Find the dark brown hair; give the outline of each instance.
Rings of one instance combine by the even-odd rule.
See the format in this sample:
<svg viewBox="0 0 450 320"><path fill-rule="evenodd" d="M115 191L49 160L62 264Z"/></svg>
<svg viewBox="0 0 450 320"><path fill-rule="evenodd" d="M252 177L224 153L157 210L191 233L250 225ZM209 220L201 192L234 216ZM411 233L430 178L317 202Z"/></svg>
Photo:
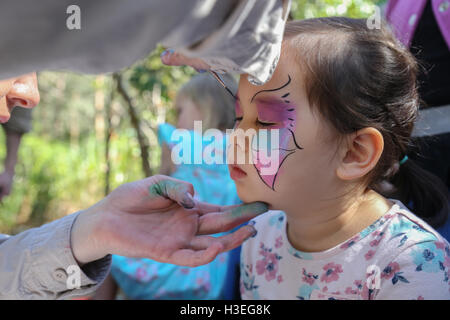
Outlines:
<svg viewBox="0 0 450 320"><path fill-rule="evenodd" d="M417 81L418 64L412 55L394 36L384 22L379 29L369 30L365 20L340 17L288 21L285 30L285 43L301 68L304 78L305 87L310 103L315 110L334 127L340 136L352 133L363 128L370 127L376 128L382 134L384 141L384 150L376 166L368 177L367 186L385 196L399 199L416 214L435 227L445 223L448 213L447 189L437 177L421 168L410 159L400 166L399 162L411 149L411 135L421 101L418 94Z"/></svg>

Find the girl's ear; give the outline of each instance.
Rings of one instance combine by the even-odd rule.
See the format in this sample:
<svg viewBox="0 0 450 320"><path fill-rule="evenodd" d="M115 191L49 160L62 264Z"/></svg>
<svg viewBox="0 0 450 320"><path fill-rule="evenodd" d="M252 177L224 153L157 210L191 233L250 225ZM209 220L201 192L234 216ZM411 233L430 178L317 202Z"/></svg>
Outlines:
<svg viewBox="0 0 450 320"><path fill-rule="evenodd" d="M377 129L369 127L357 131L357 132L349 136L348 142L342 151L342 158L336 170L336 173L339 178L343 180L353 180L364 176L372 170L376 165L382 153L384 146L384 142L382 134Z"/></svg>

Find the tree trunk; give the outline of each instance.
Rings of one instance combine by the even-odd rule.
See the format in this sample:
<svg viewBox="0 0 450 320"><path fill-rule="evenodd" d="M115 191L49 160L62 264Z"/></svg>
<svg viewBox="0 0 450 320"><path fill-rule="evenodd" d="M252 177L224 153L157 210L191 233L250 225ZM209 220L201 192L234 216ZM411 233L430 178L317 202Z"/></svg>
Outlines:
<svg viewBox="0 0 450 320"><path fill-rule="evenodd" d="M114 97L115 90L114 83L113 83L110 90L111 90L109 98L105 105L105 111L104 115L105 121L105 162L106 166L105 173L105 196L109 194L110 190L110 175L111 171L110 150L110 142L113 131L111 120L112 114L112 105Z"/></svg>
<svg viewBox="0 0 450 320"><path fill-rule="evenodd" d="M142 162L142 168L144 173L147 177L152 175L152 171L150 167L149 158L149 146L141 129L140 124L140 119L137 114L136 107L130 95L129 95L122 82L122 78L121 74L115 73L113 76L116 82L118 93L122 96L128 107L128 111L132 125L136 131L138 142L140 147Z"/></svg>

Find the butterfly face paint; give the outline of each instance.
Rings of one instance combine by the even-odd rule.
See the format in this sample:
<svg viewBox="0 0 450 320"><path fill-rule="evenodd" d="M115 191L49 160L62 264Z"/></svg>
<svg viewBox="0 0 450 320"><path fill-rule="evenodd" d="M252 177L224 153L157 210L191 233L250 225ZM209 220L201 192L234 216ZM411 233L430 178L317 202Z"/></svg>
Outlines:
<svg viewBox="0 0 450 320"><path fill-rule="evenodd" d="M254 165L262 181L270 188L275 191L275 182L284 161L298 150L303 149L298 144L295 137L294 132L296 125L296 107L289 100L289 92L282 92L279 97L272 97L267 99L255 97L260 91L254 95L252 99L256 105L258 117L258 121L262 126L267 128L270 134L264 134L265 131L259 131L257 136L252 141L252 152ZM288 75L289 79L285 85L279 88L265 91L276 91L281 90L287 87L292 79ZM293 146L289 142L293 141ZM274 169L267 170L269 167Z"/></svg>

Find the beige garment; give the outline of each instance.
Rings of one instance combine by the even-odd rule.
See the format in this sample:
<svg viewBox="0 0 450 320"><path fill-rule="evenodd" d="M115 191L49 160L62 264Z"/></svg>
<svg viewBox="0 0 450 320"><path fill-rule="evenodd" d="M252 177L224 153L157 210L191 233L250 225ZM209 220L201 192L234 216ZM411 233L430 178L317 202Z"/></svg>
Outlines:
<svg viewBox="0 0 450 320"><path fill-rule="evenodd" d="M78 213L75 213L37 228L30 229L14 236L0 235L0 299L67 299L72 297L89 295L98 287L108 274L111 263L111 256L109 255L97 261L88 264L79 269L79 278L75 278L78 265L73 255L70 244L70 231ZM74 288L79 280L79 289Z"/></svg>
<svg viewBox="0 0 450 320"><path fill-rule="evenodd" d="M76 0L78 13L68 14L67 9L74 4L72 0L2 0L2 7L8 10L0 10L0 78L7 78L34 71L49 70L66 70L88 73L101 73L117 71L131 65L137 61L146 57L159 43L194 57L203 58L214 70L249 74L254 83L261 84L270 79L279 58L284 27L290 8L291 0L137 0L130 1L118 0ZM69 22L79 16L79 29L73 29Z"/></svg>

